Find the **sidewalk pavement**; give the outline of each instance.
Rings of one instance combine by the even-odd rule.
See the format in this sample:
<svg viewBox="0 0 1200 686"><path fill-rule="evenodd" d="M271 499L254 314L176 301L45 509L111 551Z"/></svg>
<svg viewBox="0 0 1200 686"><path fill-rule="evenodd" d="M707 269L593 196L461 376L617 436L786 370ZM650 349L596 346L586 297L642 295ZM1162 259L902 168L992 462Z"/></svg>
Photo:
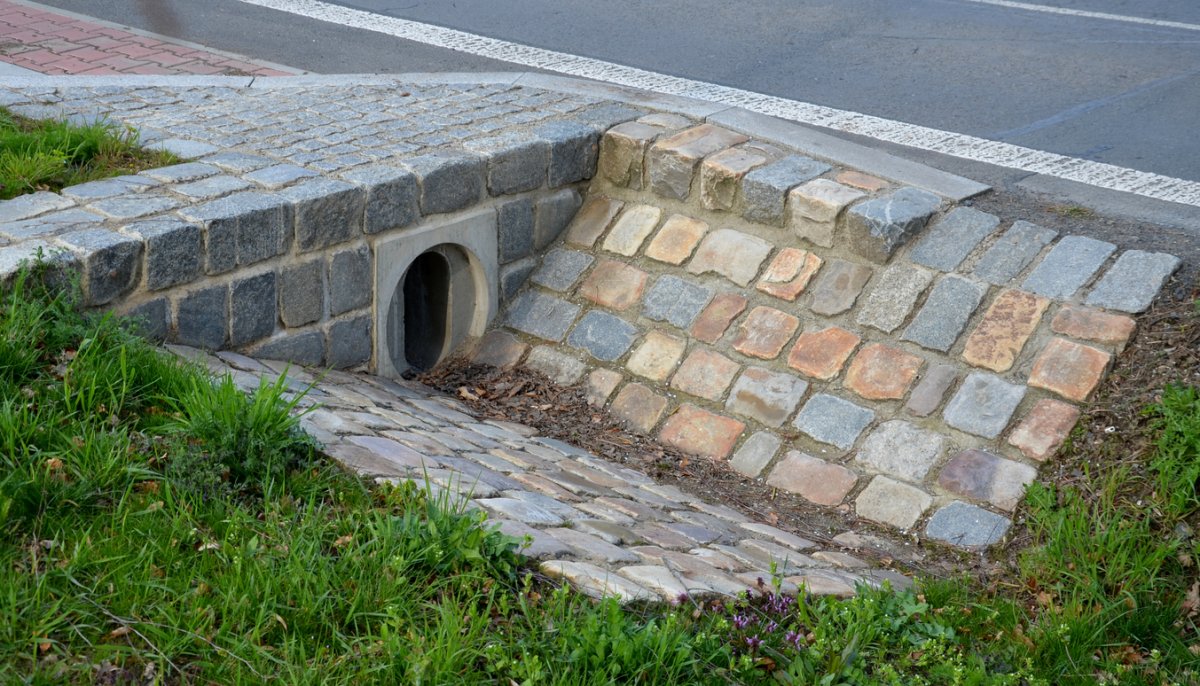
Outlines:
<svg viewBox="0 0 1200 686"><path fill-rule="evenodd" d="M129 28L22 0L0 0L0 76L24 75L17 68L50 75L80 74L87 75L237 75L276 76L296 74L300 71Z"/></svg>

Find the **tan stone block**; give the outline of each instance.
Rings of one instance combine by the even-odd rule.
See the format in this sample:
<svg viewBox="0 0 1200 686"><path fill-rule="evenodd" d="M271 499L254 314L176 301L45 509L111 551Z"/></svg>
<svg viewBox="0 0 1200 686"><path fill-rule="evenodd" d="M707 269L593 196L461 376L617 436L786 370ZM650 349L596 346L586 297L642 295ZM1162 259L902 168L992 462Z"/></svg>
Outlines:
<svg viewBox="0 0 1200 686"><path fill-rule="evenodd" d="M666 380L675 369L686 347L686 341L652 330L630 356L626 366L634 374L659 382Z"/></svg>
<svg viewBox="0 0 1200 686"><path fill-rule="evenodd" d="M667 219L647 248L646 256L659 261L675 265L680 265L689 258L699 242L707 232L709 227L705 221L676 214Z"/></svg>
<svg viewBox="0 0 1200 686"><path fill-rule="evenodd" d="M878 343L872 343L863 347L850 365L846 377L844 385L864 398L876 400L895 399L903 398L917 375L923 363L921 358L893 347Z"/></svg>
<svg viewBox="0 0 1200 686"><path fill-rule="evenodd" d="M911 528L934 501L930 495L919 489L883 476L876 476L856 499L856 512L860 516L873 521L903 529Z"/></svg>
<svg viewBox="0 0 1200 686"><path fill-rule="evenodd" d="M603 406L624 377L618 372L607 369L596 369L588 375L586 387L588 404L595 406Z"/></svg>
<svg viewBox="0 0 1200 686"><path fill-rule="evenodd" d="M751 170L766 163L769 158L760 151L742 147L722 151L708 157L701 165L700 176L701 182L700 189L702 205L707 209L728 211L733 207L738 187L742 178Z"/></svg>
<svg viewBox="0 0 1200 686"><path fill-rule="evenodd" d="M618 311L626 309L639 301L644 290L648 275L632 266L612 260L600 260L587 278L580 287L580 295L598 304Z"/></svg>
<svg viewBox="0 0 1200 686"><path fill-rule="evenodd" d="M623 206L623 202L602 196L591 196L583 205L573 219L568 229L566 239L568 243L587 248L591 248L608 227L614 218Z"/></svg>
<svg viewBox="0 0 1200 686"><path fill-rule="evenodd" d="M799 318L776 309L762 306L753 309L740 327L738 336L732 344L735 350L749 356L769 360L777 357L799 326Z"/></svg>
<svg viewBox="0 0 1200 686"><path fill-rule="evenodd" d="M814 503L830 507L840 504L857 483L856 473L842 466L833 464L797 451L790 451L771 472L767 480L768 485L796 494Z"/></svg>
<svg viewBox="0 0 1200 686"><path fill-rule="evenodd" d="M687 356L671 381L671 386L679 391L695 396L711 400L717 400L724 394L739 369L739 365L725 356L710 350L701 348L695 350Z"/></svg>
<svg viewBox="0 0 1200 686"><path fill-rule="evenodd" d="M707 234L687 268L690 273L699 274L714 272L727 278L740 286L745 287L755 278L761 265L771 251L773 246L761 238L730 229L719 229Z"/></svg>
<svg viewBox="0 0 1200 686"><path fill-rule="evenodd" d="M598 166L599 175L616 186L639 190L643 188L645 154L652 141L663 132L662 128L638 122L626 122L608 130L601 139Z"/></svg>
<svg viewBox="0 0 1200 686"><path fill-rule="evenodd" d="M646 238L651 234L661 218L662 209L648 205L638 205L628 208L620 215L603 244L604 250L630 257L636 253Z"/></svg>
<svg viewBox="0 0 1200 686"><path fill-rule="evenodd" d="M1055 338L1045 348L1035 362L1029 378L1029 385L1051 391L1071 400L1081 401L1086 400L1102 378L1111 359L1111 355L1101 350L1060 338Z"/></svg>
<svg viewBox="0 0 1200 686"><path fill-rule="evenodd" d="M631 428L642 433L649 433L657 423L666 408L668 403L667 399L653 392L650 388L638 383L630 383L623 388L612 403L611 412L620 419L624 420Z"/></svg>
<svg viewBox="0 0 1200 686"><path fill-rule="evenodd" d="M966 342L963 354L964 360L974 366L986 368L998 372L1004 372L1012 367L1028 339L1034 333L1049 303L1048 299L1018 290L1004 290L998 295Z"/></svg>
<svg viewBox="0 0 1200 686"><path fill-rule="evenodd" d="M722 337L729 326L746 308L748 301L744 296L734 293L723 293L716 296L701 313L693 324L690 334L696 339L709 344L714 343Z"/></svg>
<svg viewBox="0 0 1200 686"><path fill-rule="evenodd" d="M506 332L493 330L482 337L473 354L472 359L474 363L505 369L513 367L518 363L529 347L515 336Z"/></svg>
<svg viewBox="0 0 1200 686"><path fill-rule="evenodd" d="M760 279L756 287L760 291L788 301L794 301L805 289L812 278L821 267L823 260L811 252L794 248L785 248L778 253Z"/></svg>
<svg viewBox="0 0 1200 686"><path fill-rule="evenodd" d="M1057 400L1046 398L1038 401L1009 437L1008 442L1028 457L1042 461L1050 457L1063 443L1074 427L1080 415L1080 410L1074 406Z"/></svg>
<svg viewBox="0 0 1200 686"><path fill-rule="evenodd" d="M847 170L839 173L835 176L837 182L873 193L888 187L888 182L877 177L851 170Z"/></svg>
<svg viewBox="0 0 1200 686"><path fill-rule="evenodd" d="M717 459L723 459L728 456L745 428L744 423L731 418L716 414L689 404L684 404L666 421L660 434L660 440L687 453Z"/></svg>
<svg viewBox="0 0 1200 686"><path fill-rule="evenodd" d="M1109 313L1080 305L1067 305L1060 309L1051 323L1052 330L1056 333L1080 339L1121 347L1126 343L1136 328L1136 321L1128 316Z"/></svg>
<svg viewBox="0 0 1200 686"><path fill-rule="evenodd" d="M690 119L684 116L672 113L659 112L646 115L639 118L635 121L649 125L658 127L670 131L675 131L692 126L695 123Z"/></svg>
<svg viewBox="0 0 1200 686"><path fill-rule="evenodd" d="M810 377L822 380L828 380L836 377L851 354L861 340L859 336L839 327L831 327L818 331L801 333L789 355L787 363L792 368Z"/></svg>
<svg viewBox="0 0 1200 686"><path fill-rule="evenodd" d="M843 210L852 203L865 197L865 193L827 179L815 179L790 190L788 201L791 216L790 223L796 235L819 246L828 248L834 245L837 219Z"/></svg>
<svg viewBox="0 0 1200 686"><path fill-rule="evenodd" d="M659 140L649 147L646 157L646 167L650 188L658 195L680 200L688 198L694 174L701 159L726 148L745 142L749 137L709 124L702 124Z"/></svg>

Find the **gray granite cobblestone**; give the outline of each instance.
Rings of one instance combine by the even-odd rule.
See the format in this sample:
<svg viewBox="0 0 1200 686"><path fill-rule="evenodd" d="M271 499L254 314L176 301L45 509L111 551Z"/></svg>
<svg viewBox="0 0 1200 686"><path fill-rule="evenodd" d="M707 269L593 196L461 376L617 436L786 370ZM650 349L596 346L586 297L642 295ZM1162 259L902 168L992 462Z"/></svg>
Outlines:
<svg viewBox="0 0 1200 686"><path fill-rule="evenodd" d="M743 216L750 221L782 226L785 219L785 206L787 194L791 189L830 170L830 165L805 157L793 155L758 168L747 173L742 180L742 195L744 202Z"/></svg>
<svg viewBox="0 0 1200 686"><path fill-rule="evenodd" d="M1024 280L1022 287L1026 291L1058 300L1068 299L1085 284L1117 248L1112 244L1083 236L1068 236L1060 240Z"/></svg>
<svg viewBox="0 0 1200 686"><path fill-rule="evenodd" d="M927 267L947 272L955 270L980 242L994 231L999 225L999 217L967 207L958 207L946 214L942 219L931 226L924 237L916 246L910 255L911 260Z"/></svg>

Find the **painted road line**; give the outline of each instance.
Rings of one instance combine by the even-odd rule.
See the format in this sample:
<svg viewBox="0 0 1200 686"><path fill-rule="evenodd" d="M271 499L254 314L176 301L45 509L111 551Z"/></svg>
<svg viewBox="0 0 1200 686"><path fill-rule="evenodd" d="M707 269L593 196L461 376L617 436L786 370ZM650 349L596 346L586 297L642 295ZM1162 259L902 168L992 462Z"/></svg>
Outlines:
<svg viewBox="0 0 1200 686"><path fill-rule="evenodd" d="M1200 183L980 138L744 90L497 39L457 30L312 0L239 0L240 2L352 28L376 32L406 40L537 69L661 93L702 99L804 124L818 126L975 161L1073 181L1150 198L1200 207Z"/></svg>
<svg viewBox="0 0 1200 686"><path fill-rule="evenodd" d="M1007 0L960 0L966 2L1008 8L1077 17L1138 24L1163 28L1196 31L1200 31L1200 24L1196 24L1123 15L1034 4Z"/></svg>

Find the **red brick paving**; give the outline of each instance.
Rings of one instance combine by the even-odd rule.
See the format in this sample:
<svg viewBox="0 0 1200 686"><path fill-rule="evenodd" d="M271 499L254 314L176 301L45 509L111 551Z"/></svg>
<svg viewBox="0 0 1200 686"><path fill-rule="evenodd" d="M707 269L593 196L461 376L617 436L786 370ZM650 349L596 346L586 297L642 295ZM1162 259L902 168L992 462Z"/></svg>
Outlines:
<svg viewBox="0 0 1200 686"><path fill-rule="evenodd" d="M282 76L292 73L225 54L125 30L97 21L91 21L53 11L32 3L0 0L0 60L47 75L84 74L89 75L154 74L169 75L184 74Z"/></svg>

